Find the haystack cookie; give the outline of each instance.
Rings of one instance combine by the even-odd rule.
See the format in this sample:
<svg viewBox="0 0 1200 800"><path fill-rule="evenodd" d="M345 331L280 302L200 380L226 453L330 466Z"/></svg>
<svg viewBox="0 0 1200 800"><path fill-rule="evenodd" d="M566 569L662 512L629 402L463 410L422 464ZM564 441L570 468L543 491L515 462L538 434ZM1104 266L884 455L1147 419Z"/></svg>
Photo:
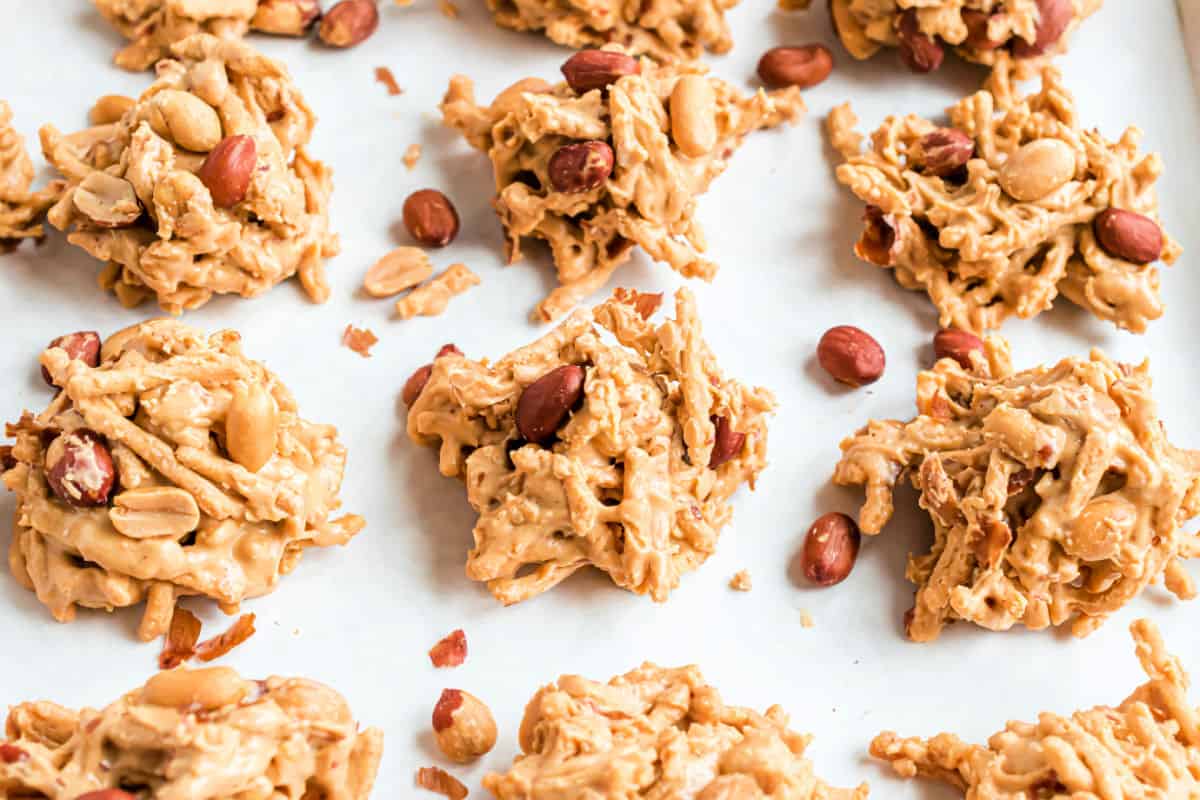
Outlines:
<svg viewBox="0 0 1200 800"><path fill-rule="evenodd" d="M497 25L519 31L541 31L554 42L576 50L616 43L633 55L646 55L663 62L699 59L705 50L717 54L727 53L734 44L724 13L737 5L738 0L651 0L635 4L614 0L595 2L580 0L486 0Z"/></svg>
<svg viewBox="0 0 1200 800"><path fill-rule="evenodd" d="M618 47L580 51L562 66L566 81L554 86L535 78L525 78L501 92L489 107L475 104L472 81L460 75L453 78L441 107L445 123L461 131L471 145L491 158L498 193L493 203L506 233L508 262L520 260L522 239L528 237L548 242L561 284L536 308L535 319L555 320L605 284L636 243L684 276L711 280L718 266L702 257L705 239L694 217L696 199L722 170L746 133L797 119L805 107L795 87L747 98L697 64L658 65L648 59L635 60Z"/></svg>
<svg viewBox="0 0 1200 800"><path fill-rule="evenodd" d="M63 188L60 182L56 182L39 192L31 192L34 175L34 169L21 137L12 125L12 113L8 104L0 99L0 253L27 238L40 239L43 235L42 218Z"/></svg>
<svg viewBox="0 0 1200 800"><path fill-rule="evenodd" d="M173 320L155 320L124 329L101 344L95 333L81 332L57 339L40 357L47 379L61 390L41 415L26 414L7 430L16 440L3 481L17 496L15 530L8 559L14 576L46 605L58 621L72 621L77 606L110 609L147 602L138 636L148 640L166 632L177 597L197 594L217 600L225 612L234 614L243 600L272 592L281 576L293 570L305 548L346 544L365 524L355 514L334 519L346 455L333 427L301 420L291 393L261 364L244 357L237 333L226 330L207 337Z"/></svg>
<svg viewBox="0 0 1200 800"><path fill-rule="evenodd" d="M1090 798L1188 798L1200 796L1200 782L1196 766L1200 761L1200 715L1187 698L1188 676L1179 661L1167 653L1157 627L1144 618L1130 625L1138 659L1149 679L1116 707L1100 706L1063 716L1052 712L1041 712L1036 723L1010 721L983 746L969 744L946 732L927 740L918 738L903 739L890 732L881 733L871 744L871 755L889 762L899 775L909 778L919 775L947 782L974 800L1058 800Z"/></svg>
<svg viewBox="0 0 1200 800"><path fill-rule="evenodd" d="M685 573L697 568L715 549L719 532L731 519L730 497L743 482L753 482L766 463L766 416L776 406L771 392L725 379L703 339L692 294L682 288L675 297L676 318L656 326L649 321L662 297L623 291L590 312L579 309L551 333L493 363L468 359L450 345L410 379L403 396L410 405L407 431L414 442L439 448L441 474L464 479L470 504L480 514L466 568L468 578L486 582L494 597L509 605L546 591L584 566L596 566L622 588L663 601ZM616 345L604 341L602 328L616 337Z"/></svg>
<svg viewBox="0 0 1200 800"><path fill-rule="evenodd" d="M105 708L72 710L48 701L25 702L11 707L0 749L0 796L59 800L126 800L180 798L203 800L318 797L365 800L370 794L382 753L383 735L377 727L359 731L345 700L331 688L304 678L271 677L263 681L244 680L228 667L161 672Z"/></svg>
<svg viewBox="0 0 1200 800"><path fill-rule="evenodd" d="M125 70L144 71L164 58L171 57L171 46L196 33L205 33L228 39L238 39L251 29L274 34L303 36L320 16L319 0L92 0L100 14L130 42L115 54L114 62Z"/></svg>
<svg viewBox="0 0 1200 800"><path fill-rule="evenodd" d="M865 153L848 103L835 109L827 121L831 140L846 161L837 170L837 178L867 204L864 231L854 250L861 259L892 270L904 288L925 290L939 311L941 325L975 332L998 327L1010 315L1028 319L1050 308L1059 292L1100 318L1137 333L1163 314L1156 260L1173 263L1182 250L1161 228L1154 184L1164 168L1158 154L1139 154L1140 130L1130 126L1116 143L1083 128L1058 70L1043 71L1041 92L1028 97L1017 97L1007 81L992 79L984 89L948 108L950 127L940 127L917 116L891 117L875 132Z"/></svg>
<svg viewBox="0 0 1200 800"><path fill-rule="evenodd" d="M329 231L327 209L332 186L331 171L306 153L315 118L281 63L261 55L243 43L199 33L173 45L174 59L159 62L156 82L116 121L64 136L49 124L40 130L45 158L67 178L70 186L49 213L50 223L70 232L67 239L108 264L99 280L127 306L155 296L163 309L174 314L203 305L215 294L259 295L295 274L313 301L324 302L329 294L323 260L339 251L337 237Z"/></svg>
<svg viewBox="0 0 1200 800"><path fill-rule="evenodd" d="M706 683L696 666L670 669L647 664L605 684L570 674L539 690L527 705L518 736L522 752L507 773L486 775L482 783L500 800L521 800L532 797L694 797L698 800L733 798L787 798L795 800L865 800L869 792L865 783L854 789L833 788L817 777L804 753L812 737L789 730L787 713L774 705L763 714L743 707L725 705L717 690Z"/></svg>
<svg viewBox="0 0 1200 800"><path fill-rule="evenodd" d="M875 420L840 444L843 454L833 476L835 484L865 486L867 496L858 522L864 534L878 534L891 516L894 485L907 474L935 525L931 552L910 557L906 575L918 587L906 631L913 641L933 641L947 623L960 619L1000 632L1020 623L1035 630L1071 622L1071 633L1083 637L1160 577L1178 598L1191 599L1197 591L1182 562L1200 553L1200 537L1184 532L1181 524L1200 513L1200 451L1181 450L1169 443L1152 399L1149 366L1116 363L1097 350L1088 358L1067 358L1054 365L1013 372L1006 342L990 336L982 351L969 354L970 370L949 356L917 377L917 417L911 421Z"/></svg>
<svg viewBox="0 0 1200 800"><path fill-rule="evenodd" d="M857 59L868 59L884 47L897 47L903 62L913 71L922 73L936 70L944 60L944 46L950 46L965 60L1005 70L1013 70L1022 79L1028 78L1054 56L1065 51L1069 36L1082 21L1100 8L1104 0L882 0L827 0L835 28L846 50Z"/></svg>

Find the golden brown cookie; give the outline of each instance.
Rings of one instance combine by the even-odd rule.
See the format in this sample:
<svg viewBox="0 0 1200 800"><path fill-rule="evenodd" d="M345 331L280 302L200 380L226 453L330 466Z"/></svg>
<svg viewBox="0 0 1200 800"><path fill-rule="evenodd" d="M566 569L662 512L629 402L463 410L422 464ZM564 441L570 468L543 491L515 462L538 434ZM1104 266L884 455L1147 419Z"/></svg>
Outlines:
<svg viewBox="0 0 1200 800"><path fill-rule="evenodd" d="M365 524L356 514L334 518L346 455L333 427L300 419L294 398L273 373L243 355L237 333L227 330L206 336L171 319L133 325L101 343L94 333L82 332L57 341L40 356L48 379L61 390L40 415L26 414L7 430L16 440L3 481L17 496L15 529L8 560L13 573L62 622L74 620L77 606L108 609L147 603L138 635L148 640L166 632L178 596L198 595L211 598L232 614L243 600L273 592L281 576L292 571L306 548L347 543Z"/></svg>
<svg viewBox="0 0 1200 800"><path fill-rule="evenodd" d="M745 482L752 483L766 464L766 418L776 405L772 393L725 378L703 339L692 294L682 289L676 296L675 318L657 325L649 321L662 296L623 292L590 312L580 310L539 340L492 363L467 358L451 345L411 378L403 394L409 406L408 433L414 442L438 448L441 474L465 481L468 501L479 514L466 575L487 585L506 605L536 596L589 564L607 573L618 586L663 602L685 573L697 568L715 550L719 533L731 517L730 497ZM604 340L605 331L616 338L616 344Z"/></svg>

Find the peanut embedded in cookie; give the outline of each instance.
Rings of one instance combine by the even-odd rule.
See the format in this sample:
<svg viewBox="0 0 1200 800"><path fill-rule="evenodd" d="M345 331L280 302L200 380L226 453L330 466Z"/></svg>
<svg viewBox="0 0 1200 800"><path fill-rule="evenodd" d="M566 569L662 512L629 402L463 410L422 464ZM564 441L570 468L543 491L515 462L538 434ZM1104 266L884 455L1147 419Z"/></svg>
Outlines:
<svg viewBox="0 0 1200 800"><path fill-rule="evenodd" d="M502 91L488 107L476 104L470 78L454 76L441 106L445 124L460 131L472 146L486 153L492 162L497 192L493 205L506 232L508 261L520 260L522 239L539 239L548 243L561 285L537 306L536 319L555 320L604 285L636 244L684 276L711 280L718 266L703 257L705 237L694 217L696 198L704 193L748 132L796 120L805 108L796 87L745 97L725 81L708 76L703 65L658 65L648 59L636 60L616 46L578 52L562 66L566 81L553 86L537 78L526 78Z"/></svg>
<svg viewBox="0 0 1200 800"><path fill-rule="evenodd" d="M897 774L910 779L918 775L950 783L972 800L1062 800L1084 798L1192 798L1200 796L1200 782L1195 767L1200 760L1200 729L1196 710L1187 697L1188 677L1179 661L1167 653L1157 627L1147 619L1136 620L1130 627L1138 659L1149 679L1116 707L1098 706L1064 716L1051 712L1040 713L1036 723L1012 721L989 739L986 746L968 744L949 732L928 739L899 737L891 732L883 732L871 742L870 752L876 758L890 762Z"/></svg>
<svg viewBox="0 0 1200 800"><path fill-rule="evenodd" d="M1161 228L1154 184L1164 168L1158 154L1139 154L1140 130L1130 126L1115 143L1082 126L1059 71L1046 68L1040 93L1021 98L1007 81L994 75L987 87L949 108L950 127L941 127L914 115L888 117L864 150L848 103L834 109L828 120L830 140L846 161L837 169L837 179L866 204L864 232L854 251L863 260L891 270L902 287L925 290L939 312L941 326L976 332L999 327L1009 315L1027 319L1049 309L1059 293L1101 318L1138 334L1163 313L1156 260L1173 263L1182 250Z"/></svg>
<svg viewBox="0 0 1200 800"><path fill-rule="evenodd" d="M649 321L662 296L622 291L590 312L579 310L543 338L492 363L467 358L451 345L411 378L403 393L409 409L408 432L413 441L439 449L441 474L464 479L470 504L480 514L467 564L468 577L483 582L506 605L543 593L584 566L595 565L622 587L662 602L684 574L698 567L715 549L719 532L731 519L730 497L743 482L752 483L766 463L766 417L776 406L771 392L724 378L702 337L693 296L683 288L676 295L676 317L657 326ZM604 340L604 330L616 337L616 345Z"/></svg>
<svg viewBox="0 0 1200 800"><path fill-rule="evenodd" d="M264 365L247 359L233 330L206 336L173 320L157 320L129 327L104 341L96 364L58 344L45 350L40 359L50 381L61 390L41 415L26 414L7 430L16 440L3 481L18 497L9 564L18 581L37 595L59 621L72 621L78 606L109 609L147 603L138 635L147 641L167 631L178 596L199 595L215 599L231 614L243 600L272 592L281 576L293 570L305 548L347 543L363 527L363 520L353 514L334 519L346 454L333 427L300 419L293 396Z"/></svg>
<svg viewBox="0 0 1200 800"><path fill-rule="evenodd" d="M846 50L857 59L867 59L884 47L898 47L901 59L911 70L921 73L936 70L942 63L945 46L950 46L964 60L1004 70L1015 69L1019 79L1027 79L1054 56L1065 51L1069 36L1082 21L1100 8L1103 0L901 0L827 0L834 27Z"/></svg>
<svg viewBox="0 0 1200 800"><path fill-rule="evenodd" d="M67 240L107 263L99 281L127 306L155 296L163 309L174 314L201 306L215 294L259 295L296 274L313 301L324 302L329 295L323 261L339 251L337 236L329 231L327 208L332 187L331 171L305 151L316 119L282 64L241 43L198 33L172 46L174 58L158 63L156 82L118 120L65 136L49 124L41 129L42 147L48 161L67 178L68 188L49 213L50 224L69 233Z"/></svg>
<svg viewBox="0 0 1200 800"><path fill-rule="evenodd" d="M867 800L866 783L852 790L831 787L814 774L812 763L803 754L812 737L791 731L786 711L774 705L763 714L748 708L726 705L717 690L706 683L696 666L667 669L648 663L605 684L570 674L539 690L527 705L519 736L522 753L508 772L486 774L482 784L500 800L521 800L535 796L559 796L558 786L578 789L561 796L608 798L654 797L659 798L693 797L697 800L721 800L725 798L787 798L791 800Z"/></svg>
<svg viewBox="0 0 1200 800"><path fill-rule="evenodd" d="M382 754L384 733L375 727L360 731L345 700L335 690L309 679L274 677L261 681L244 680L230 667L163 671L101 710L72 710L48 701L25 702L11 707L0 749L0 795L16 798L134 800L139 797L202 800L260 797L319 797L365 800L370 795Z"/></svg>
<svg viewBox="0 0 1200 800"><path fill-rule="evenodd" d="M864 485L867 497L858 521L864 534L878 534L891 517L894 485L907 474L934 524L934 541L928 554L910 556L906 576L918 586L906 633L915 641L933 641L946 624L959 618L998 632L1020 623L1034 630L1071 622L1072 634L1083 637L1161 576L1170 592L1186 600L1197 594L1182 561L1200 554L1200 538L1181 529L1185 521L1200 514L1200 451L1181 450L1169 443L1153 403L1148 363L1135 366L1114 362L1099 351L1019 372L1012 371L1007 343L998 337L988 337L983 354L971 354L972 370L947 356L917 378L917 417L911 421L875 420L841 443L842 455L832 479L839 485Z"/></svg>

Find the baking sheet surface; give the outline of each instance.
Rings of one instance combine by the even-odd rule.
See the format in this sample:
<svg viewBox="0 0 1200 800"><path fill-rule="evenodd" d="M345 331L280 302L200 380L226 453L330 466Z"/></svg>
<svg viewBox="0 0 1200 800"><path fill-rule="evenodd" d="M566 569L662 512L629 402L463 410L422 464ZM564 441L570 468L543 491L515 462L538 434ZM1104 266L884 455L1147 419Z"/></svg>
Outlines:
<svg viewBox="0 0 1200 800"><path fill-rule="evenodd" d="M799 577L792 559L812 518L830 509L856 513L861 494L828 484L840 440L872 417L911 416L916 370L928 363L936 318L925 296L900 289L887 273L852 257L861 206L835 183L820 124L830 107L848 98L871 129L888 113L936 114L978 84L984 74L949 58L941 73L919 78L899 68L893 53L859 65L837 47L834 76L805 95L811 112L796 128L752 135L699 206L713 257L723 267L712 286L696 285L708 338L728 374L771 387L782 401L771 431L771 463L755 492L742 491L717 553L662 605L619 591L599 575L579 575L541 598L505 610L462 574L473 518L459 483L438 477L433 453L408 443L398 393L408 374L450 340L470 355L496 357L538 335L526 314L552 283L544 259L503 267L487 162L439 123L435 107L452 73L473 75L483 99L524 75L553 79L568 53L539 37L496 29L479 0L460 0L461 18L448 20L431 0L405 8L385 3L379 33L354 51L329 52L310 43L253 36L251 42L287 62L320 118L311 151L335 168L334 222L345 248L329 265L333 299L313 307L292 282L257 300L221 299L185 317L192 326L239 329L249 356L264 360L293 389L305 417L337 425L350 452L343 508L365 515L369 528L346 549L309 553L273 594L244 606L258 615L258 634L224 660L248 675L305 674L345 692L360 720L387 732L377 797L410 797L414 769L441 761L429 731L429 714L442 687L465 688L490 703L502 732L495 750L475 767L455 770L476 792L485 769L502 769L514 755L521 709L537 687L564 672L605 679L645 661L700 664L730 703L789 708L796 728L817 736L810 752L822 777L842 786L868 779L880 798L952 797L929 784L899 782L864 756L869 739L882 728L927 736L946 729L979 741L1011 719L1120 700L1141 680L1126 629L1132 619L1149 614L1193 673L1200 676L1199 608L1153 588L1085 641L1052 632L995 634L959 624L932 645L910 644L900 630L912 591L902 576L905 553L922 545L929 529L908 491L885 534L866 543L854 574L835 589L812 590ZM1099 347L1124 360L1151 358L1161 413L1176 444L1199 448L1200 278L1192 252L1200 251L1198 117L1177 7L1171 0L1112 0L1078 32L1062 66L1085 121L1115 139L1125 125L1137 124L1167 165L1159 185L1164 223L1190 251L1161 277L1168 311L1143 337L1120 332L1062 301L1051 313L1006 325L1019 367ZM138 644L133 633L141 611L85 612L71 625L57 625L33 596L3 574L0 587L0 704L45 697L70 705L101 705L143 681L154 668L158 644ZM137 94L150 80L109 64L119 39L84 1L20 2L0 33L0 89L30 143L42 122L75 131L101 93ZM44 246L0 257L1 415L10 421L49 402L34 362L44 343L63 332L88 328L108 333L156 312L125 310L94 286L98 265L54 234ZM398 220L405 195L422 186L439 186L454 199L464 223L457 242L432 256L439 267L464 260L484 281L436 319L391 321L391 303L363 299L356 290L368 265L406 238ZM710 62L717 73L750 90L757 58L769 45L835 41L824 12L784 14L762 0L746 0L730 14L737 47ZM888 350L888 371L879 383L857 392L835 388L812 360L821 331L844 322L870 330ZM425 650L457 626L468 632L471 658L456 671L433 671ZM613 284L670 291L681 279L639 254ZM339 345L346 323L372 328L381 340L367 360ZM393 98L372 78L375 66L389 66L405 92ZM192 600L212 634L229 623L212 605ZM735 594L725 584L741 568L752 572L754 591ZM425 153L411 173L399 158L416 141ZM11 519L12 496L0 496L0 519Z"/></svg>

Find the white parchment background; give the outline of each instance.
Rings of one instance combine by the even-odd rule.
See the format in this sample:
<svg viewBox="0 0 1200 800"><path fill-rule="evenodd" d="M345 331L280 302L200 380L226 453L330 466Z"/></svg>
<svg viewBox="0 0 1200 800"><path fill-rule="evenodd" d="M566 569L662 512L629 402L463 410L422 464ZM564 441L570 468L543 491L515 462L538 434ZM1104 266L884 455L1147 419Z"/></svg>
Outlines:
<svg viewBox="0 0 1200 800"><path fill-rule="evenodd" d="M445 19L430 0L403 10L385 2L379 33L355 51L329 52L305 42L254 37L253 42L286 61L321 118L311 150L335 168L334 222L346 247L330 265L334 299L316 308L291 283L256 301L220 300L186 317L196 326L237 328L251 356L263 359L289 383L308 418L337 424L350 450L344 508L366 515L368 529L348 549L308 554L275 594L245 606L259 615L259 634L227 659L248 675L299 673L331 682L347 695L361 721L386 729L386 754L376 797L409 797L415 767L440 762L427 731L431 707L443 686L467 688L493 706L502 732L496 750L473 770L457 770L474 788L486 768L501 768L514 756L521 708L537 686L566 671L606 678L646 660L699 663L730 701L762 707L777 701L792 711L796 728L816 734L811 753L821 774L842 786L869 779L877 797L950 797L952 792L899 782L865 759L866 743L882 728L923 735L949 729L980 740L1009 719L1121 699L1140 679L1125 629L1130 619L1151 614L1192 670L1200 675L1199 603L1182 604L1153 589L1083 642L1050 632L994 634L959 625L933 645L908 644L899 627L912 590L902 577L904 556L928 535L907 491L886 534L866 543L855 574L838 588L817 591L795 582L791 559L811 519L827 510L855 511L862 496L827 483L840 440L871 417L911 415L915 371L928 362L935 317L926 299L851 256L861 206L835 184L819 124L831 106L848 98L872 128L888 113L938 113L984 77L953 59L936 75L920 77L899 69L893 53L859 65L838 50L831 80L805 94L812 113L793 129L751 136L700 206L713 256L723 267L713 286L698 287L709 340L730 374L774 388L783 405L771 431L771 464L755 493L742 492L718 552L662 606L619 591L595 575L581 575L537 600L504 610L461 572L473 520L459 484L437 476L433 454L407 443L396 397L406 376L448 340L474 356L497 356L537 335L525 314L552 282L543 261L503 268L487 162L440 125L434 108L452 72L472 73L484 98L524 75L553 78L566 53L542 39L493 28L480 0L461 0L462 18ZM1062 64L1086 122L1116 139L1125 124L1138 124L1168 165L1160 184L1163 220L1190 251L1161 278L1168 314L1141 337L1118 331L1063 303L1050 314L1006 326L1021 366L1101 347L1124 360L1151 356L1163 416L1176 443L1199 448L1200 278L1192 252L1200 251L1198 122L1177 7L1171 0L1111 0L1080 31ZM41 122L77 130L100 93L138 93L150 80L109 65L118 40L83 0L0 1L6 21L0 32L0 90L31 142ZM158 647L133 638L138 612L85 613L71 626L56 625L32 596L4 574L0 578L0 703L47 696L65 704L103 704L146 679ZM54 236L44 247L0 257L1 416L9 420L50 400L34 366L37 352L53 335L86 327L108 333L155 312L124 310L93 286L98 265ZM406 193L429 184L447 190L462 213L463 233L435 262L466 261L484 283L432 320L391 321L389 304L355 296L364 271L380 254L406 240L397 223ZM834 40L825 12L783 15L766 0L746 0L730 14L737 47L712 63L717 72L750 90L755 61L768 45ZM820 332L842 322L873 331L888 350L889 372L870 389L852 392L833 387L811 362ZM424 653L440 636L461 625L470 637L471 660L456 672L433 671ZM639 255L616 281L649 290L671 289L677 277ZM364 361L338 344L346 322L371 327L382 340ZM378 64L393 69L406 94L390 98L371 77ZM742 567L754 575L751 594L732 593L725 582ZM406 145L420 141L426 154L412 173L399 162ZM194 601L213 633L228 622L208 605ZM0 495L0 520L11 518L12 498ZM800 626L802 609L813 615L815 628Z"/></svg>

